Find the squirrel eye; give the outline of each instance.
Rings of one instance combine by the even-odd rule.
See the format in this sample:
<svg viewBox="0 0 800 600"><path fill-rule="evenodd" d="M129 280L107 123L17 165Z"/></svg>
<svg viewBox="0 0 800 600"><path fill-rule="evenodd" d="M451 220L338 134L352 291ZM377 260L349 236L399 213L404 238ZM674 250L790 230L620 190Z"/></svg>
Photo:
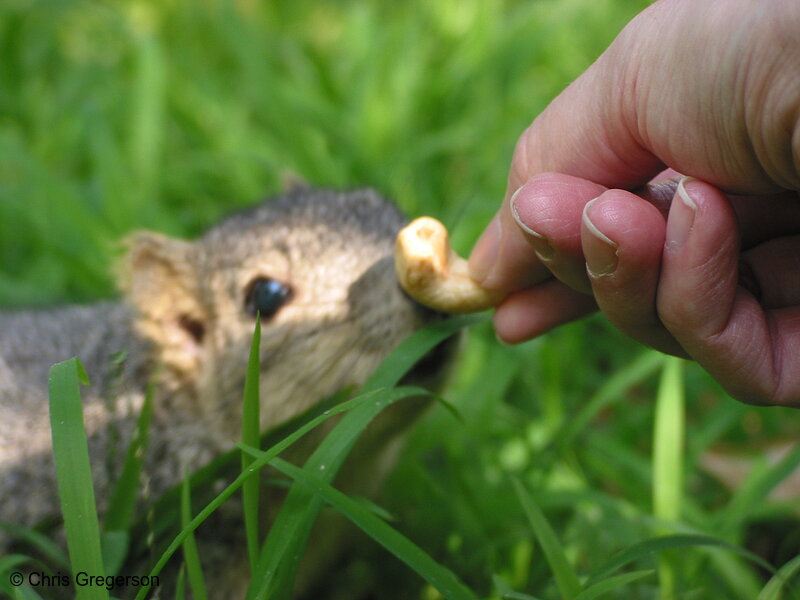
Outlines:
<svg viewBox="0 0 800 600"><path fill-rule="evenodd" d="M289 299L291 295L291 288L280 282L269 278L261 277L252 281L247 289L245 309L254 318L258 312L262 319L268 319L274 316L277 312Z"/></svg>

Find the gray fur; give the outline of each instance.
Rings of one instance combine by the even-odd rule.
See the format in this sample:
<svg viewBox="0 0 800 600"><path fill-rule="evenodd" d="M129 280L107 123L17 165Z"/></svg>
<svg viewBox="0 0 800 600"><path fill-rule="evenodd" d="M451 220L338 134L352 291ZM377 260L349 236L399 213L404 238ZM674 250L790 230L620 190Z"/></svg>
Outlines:
<svg viewBox="0 0 800 600"><path fill-rule="evenodd" d="M395 235L404 222L397 210L370 190L344 193L301 189L226 218L195 242L183 242L152 233L134 234L120 270L124 298L120 302L0 314L0 520L30 526L59 516L50 444L46 373L53 363L78 355L86 367L93 384L83 392L98 506L103 511L133 426L148 382L156 378L158 386L146 468L149 486L154 497L177 483L184 470L194 470L234 444L240 432L240 405L248 349L255 321L244 309L246 287L256 277L271 277L292 286L293 298L271 320L263 322L262 355L262 428L284 422L342 387L361 384L394 346L431 316L406 298L395 281L391 256ZM126 358L116 373L112 355L125 351ZM231 597L231 589L223 587L216 597ZM8 541L0 538L0 554Z"/></svg>

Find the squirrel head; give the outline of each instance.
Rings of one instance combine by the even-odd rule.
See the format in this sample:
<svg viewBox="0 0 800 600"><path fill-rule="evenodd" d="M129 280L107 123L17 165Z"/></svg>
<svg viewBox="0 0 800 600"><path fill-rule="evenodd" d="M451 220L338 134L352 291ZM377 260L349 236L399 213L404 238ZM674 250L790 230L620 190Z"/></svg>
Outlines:
<svg viewBox="0 0 800 600"><path fill-rule="evenodd" d="M371 191L337 192L299 189L229 217L192 243L149 232L131 235L123 268L122 290L135 310L137 331L151 341L163 370L164 383L188 398L225 438L234 440L240 427L239 413L249 347L259 311L262 323L261 360L262 429L299 414L321 398L347 386L360 385L395 345L433 316L407 298L396 281L392 256L395 236L405 221L395 207Z"/></svg>

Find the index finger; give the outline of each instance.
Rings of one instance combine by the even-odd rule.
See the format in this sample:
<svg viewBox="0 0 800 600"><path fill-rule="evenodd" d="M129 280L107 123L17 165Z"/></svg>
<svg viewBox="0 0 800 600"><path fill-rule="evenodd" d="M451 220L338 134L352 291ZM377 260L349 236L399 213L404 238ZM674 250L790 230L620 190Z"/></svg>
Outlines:
<svg viewBox="0 0 800 600"><path fill-rule="evenodd" d="M513 155L506 193L500 210L476 245L470 260L471 275L484 287L509 291L526 288L533 278L536 282L543 280L539 263L525 243L525 238L513 218L513 195L539 173L556 172L581 178L606 187L630 188L644 183L663 169L662 162L639 142L628 127L627 111L632 111L633 98L619 92L626 85L620 69L607 66L608 58L605 54L553 101L520 136ZM601 193L602 189L585 200L583 190L575 190L575 196L565 193L560 204L566 212L574 208L577 224L583 206L571 206L582 199L584 203ZM539 277L531 277L531 269Z"/></svg>

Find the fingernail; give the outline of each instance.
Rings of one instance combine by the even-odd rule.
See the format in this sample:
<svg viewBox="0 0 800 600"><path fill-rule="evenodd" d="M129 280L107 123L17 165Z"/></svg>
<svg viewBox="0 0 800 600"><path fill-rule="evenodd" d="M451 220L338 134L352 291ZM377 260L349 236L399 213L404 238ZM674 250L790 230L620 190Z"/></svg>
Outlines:
<svg viewBox="0 0 800 600"><path fill-rule="evenodd" d="M607 277L613 274L617 268L619 256L619 246L599 229L591 219L591 213L595 210L594 205L599 198L595 198L585 205L582 215L582 220L590 236L584 240L584 253L588 274L593 277Z"/></svg>
<svg viewBox="0 0 800 600"><path fill-rule="evenodd" d="M693 180L693 178L687 177L683 177L679 182L677 188L670 210L667 222L665 245L668 250L676 250L684 245L692 229L695 217L697 206L688 194L685 184Z"/></svg>
<svg viewBox="0 0 800 600"><path fill-rule="evenodd" d="M512 197L510 202L512 215L524 238L531 246L538 257L543 262L548 262L554 257L555 251L549 242L547 237L535 231L522 221L517 208L516 201L519 190L516 191Z"/></svg>
<svg viewBox="0 0 800 600"><path fill-rule="evenodd" d="M484 282L489 275L497 259L499 248L500 230L501 226L500 222L499 215L495 215L477 242L471 254L468 262L469 266L470 276L479 283Z"/></svg>

